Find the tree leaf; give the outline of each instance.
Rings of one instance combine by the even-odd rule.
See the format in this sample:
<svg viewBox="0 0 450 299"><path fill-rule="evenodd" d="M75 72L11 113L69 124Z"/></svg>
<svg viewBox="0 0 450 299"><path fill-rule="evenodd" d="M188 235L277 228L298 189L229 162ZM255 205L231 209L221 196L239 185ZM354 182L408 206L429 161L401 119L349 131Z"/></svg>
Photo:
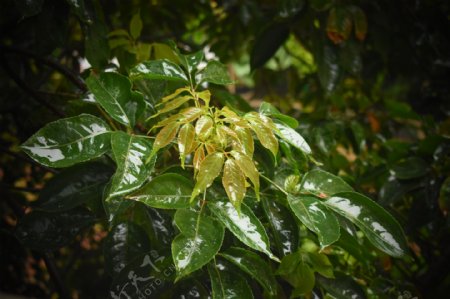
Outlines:
<svg viewBox="0 0 450 299"><path fill-rule="evenodd" d="M234 158L236 163L244 174L245 176L249 178L253 185L257 199L259 199L259 190L260 186L259 181L259 173L252 159L248 156L242 153L235 151L231 151L231 154Z"/></svg>
<svg viewBox="0 0 450 299"><path fill-rule="evenodd" d="M274 260L279 262L279 259L272 254L270 250L270 246L268 237L264 227L249 207L242 203L240 214L230 202L225 199L217 199L208 201L208 206L214 214L238 239L251 248L264 253Z"/></svg>
<svg viewBox="0 0 450 299"><path fill-rule="evenodd" d="M288 143L302 151L307 154L311 154L311 149L310 147L303 137L296 131L290 127L279 122L276 122L275 125L276 126L278 130L277 134L282 138L288 142Z"/></svg>
<svg viewBox="0 0 450 299"><path fill-rule="evenodd" d="M142 28L143 28L143 24L140 16L140 12L134 14L131 20L130 25L130 29L129 27L130 33L133 39L138 39L141 34Z"/></svg>
<svg viewBox="0 0 450 299"><path fill-rule="evenodd" d="M154 166L150 163L146 163L146 161L152 151L152 144L151 140L143 136L131 135L121 131L113 132L111 140L113 153L117 166L116 172L113 177L109 195L111 197L130 193L140 187L148 177Z"/></svg>
<svg viewBox="0 0 450 299"><path fill-rule="evenodd" d="M96 117L87 114L83 114L78 116L58 120L48 124L28 139L21 147L30 157L41 164L51 167L66 167L98 157L110 149L110 129L104 121Z"/></svg>
<svg viewBox="0 0 450 299"><path fill-rule="evenodd" d="M274 157L276 157L278 150L278 142L271 128L267 127L263 122L261 119L253 117L246 117L249 121L250 126L257 136L262 145L266 148L271 151Z"/></svg>
<svg viewBox="0 0 450 299"><path fill-rule="evenodd" d="M165 173L154 178L140 189L127 197L129 199L139 201L151 207L165 209L172 209L189 208L189 199L194 185L186 178L180 175L173 173Z"/></svg>
<svg viewBox="0 0 450 299"><path fill-rule="evenodd" d="M74 241L75 236L85 227L94 223L94 215L84 208L76 208L71 210L62 212L52 213L40 211L33 211L25 215L19 222L16 227L15 235L20 241L26 247L44 252L55 250Z"/></svg>
<svg viewBox="0 0 450 299"><path fill-rule="evenodd" d="M184 96L178 97L166 103L162 109L158 111L158 113L157 115L169 112L179 107L193 98L191 95L188 95Z"/></svg>
<svg viewBox="0 0 450 299"><path fill-rule="evenodd" d="M226 66L217 61L209 61L204 69L199 72L198 75L200 78L199 83L206 82L208 82L220 85L225 85L232 84L233 82L230 78Z"/></svg>
<svg viewBox="0 0 450 299"><path fill-rule="evenodd" d="M182 81L186 83L190 83L186 75L180 67L176 64L170 61L165 59L160 60L146 61L139 64L134 67L130 70L130 77L133 81L141 79L156 79L174 81Z"/></svg>
<svg viewBox="0 0 450 299"><path fill-rule="evenodd" d="M213 130L214 121L213 120L209 115L202 115L197 121L195 127L195 132L199 139L202 140L206 140L211 134Z"/></svg>
<svg viewBox="0 0 450 299"><path fill-rule="evenodd" d="M191 201L198 195L203 192L211 185L214 180L220 173L222 169L224 162L224 154L220 152L216 152L205 157L205 159L201 163L199 169L195 186L192 193L190 201Z"/></svg>
<svg viewBox="0 0 450 299"><path fill-rule="evenodd" d="M354 281L351 277L338 272L335 279L331 279L323 277L318 275L317 280L319 283L329 294L338 299L349 299L347 298L363 299L367 298L363 290L359 284Z"/></svg>
<svg viewBox="0 0 450 299"><path fill-rule="evenodd" d="M238 148L241 149L240 151L250 157L252 157L254 152L254 142L252 134L250 130L250 129L238 126L237 125L234 129L240 141L240 144L238 144Z"/></svg>
<svg viewBox="0 0 450 299"><path fill-rule="evenodd" d="M144 102L142 94L131 90L131 83L128 78L117 73L113 73L102 73L99 75L92 74L86 79L86 83L89 89L93 94L96 100L114 120L131 128L135 125L137 119L144 108Z"/></svg>
<svg viewBox="0 0 450 299"><path fill-rule="evenodd" d="M177 133L180 123L174 120L166 125L166 126L162 128L155 138L151 155L152 156L160 149L170 144L175 137Z"/></svg>
<svg viewBox="0 0 450 299"><path fill-rule="evenodd" d="M296 196L289 194L287 198L290 206L292 210L302 223L309 229L317 234L320 242L320 245L322 249L330 245L338 240L340 236L340 228L339 223L335 215L324 206L321 203L316 197L310 196Z"/></svg>
<svg viewBox="0 0 450 299"><path fill-rule="evenodd" d="M356 38L362 42L365 38L367 33L368 27L367 17L366 16L364 12L361 8L352 5L350 8L351 14L352 14L355 33Z"/></svg>
<svg viewBox="0 0 450 299"><path fill-rule="evenodd" d="M122 222L114 226L108 234L103 243L105 262L106 269L111 275L116 276L138 255L148 253L150 250L150 243L145 231L142 227L130 221Z"/></svg>
<svg viewBox="0 0 450 299"><path fill-rule="evenodd" d="M295 287L290 297L297 297L302 294L310 293L314 287L315 283L315 278L314 273L308 265L304 262L300 262L294 272L289 275L286 279Z"/></svg>
<svg viewBox="0 0 450 299"><path fill-rule="evenodd" d="M292 253L298 249L299 245L299 233L298 226L293 216L289 210L278 202L276 199L272 198L262 197L262 203L265 214L267 217L272 228L272 233L279 252L283 256Z"/></svg>
<svg viewBox="0 0 450 299"><path fill-rule="evenodd" d="M315 47L319 47L315 56L315 60L317 60L317 72L319 80L324 90L329 93L334 90L338 81L340 74L340 67L338 61L338 57L336 52L334 48L329 45L322 43L318 43L320 44Z"/></svg>
<svg viewBox="0 0 450 299"><path fill-rule="evenodd" d="M269 264L258 255L250 251L241 248L233 247L220 254L223 257L229 261L234 264L246 273L250 275L250 277L258 281L271 296L276 296L277 292L277 282L273 274L273 272Z"/></svg>
<svg viewBox="0 0 450 299"><path fill-rule="evenodd" d="M372 244L379 249L392 256L397 257L403 256L406 252L406 240L402 229L398 222L387 212L375 202L361 194L354 192L343 192L335 194L328 199L322 202L326 206L345 217L351 221L360 228Z"/></svg>
<svg viewBox="0 0 450 299"><path fill-rule="evenodd" d="M201 164L205 158L204 146L200 145L195 152L193 160L193 165L195 172L196 174L200 168Z"/></svg>
<svg viewBox="0 0 450 299"><path fill-rule="evenodd" d="M108 34L108 30L104 22L95 15L93 20L89 24L85 25L84 30L85 34L84 45L84 54L88 61L92 66L94 68L98 70L102 70L108 63L110 56L110 49L108 44L108 40L105 38Z"/></svg>
<svg viewBox="0 0 450 299"><path fill-rule="evenodd" d="M429 170L428 164L422 159L418 157L409 157L402 160L393 165L391 169L395 176L399 179L404 180L417 178L426 175Z"/></svg>
<svg viewBox="0 0 450 299"><path fill-rule="evenodd" d="M178 279L189 274L207 264L217 253L221 247L224 235L224 228L217 221L212 218L190 210L180 209L175 213L174 220L181 233L172 241L172 255L177 271L177 275Z"/></svg>
<svg viewBox="0 0 450 299"><path fill-rule="evenodd" d="M349 186L346 182L339 177L325 171L319 169L315 169L305 174L302 180L300 187L302 191L306 191L320 197L327 197L339 192L353 191L353 188Z"/></svg>
<svg viewBox="0 0 450 299"><path fill-rule="evenodd" d="M182 168L184 168L185 158L193 149L193 145L195 140L195 129L193 125L189 123L182 125L179 131L178 138L178 148L180 155L181 164Z"/></svg>
<svg viewBox="0 0 450 299"><path fill-rule="evenodd" d="M95 162L85 163L71 167L60 173L47 182L39 194L39 199L36 203L39 208L47 211L60 212L69 210L85 202L101 200L103 189L113 173L112 169L104 164Z"/></svg>
<svg viewBox="0 0 450 299"><path fill-rule="evenodd" d="M225 163L224 166L222 181L223 186L227 194L229 199L238 212L240 211L240 206L245 196L246 188L245 184L246 182L244 174L236 161L232 158L228 158Z"/></svg>
<svg viewBox="0 0 450 299"><path fill-rule="evenodd" d="M294 129L298 127L299 125L298 121L294 118L283 114L274 106L271 104L267 102L262 102L259 108L259 113L260 113L264 115L269 116L278 120L285 124Z"/></svg>
<svg viewBox="0 0 450 299"><path fill-rule="evenodd" d="M211 280L212 294L212 299L239 299L243 298L248 299L252 299L253 297L252 291L244 277L242 277L239 273L235 273L225 262L219 259L214 263L208 264L208 272Z"/></svg>
<svg viewBox="0 0 450 299"><path fill-rule="evenodd" d="M204 55L203 51L201 50L194 53L186 55L180 54L178 55L180 59L181 64L187 69L189 73L193 73L197 68L199 64L203 61Z"/></svg>

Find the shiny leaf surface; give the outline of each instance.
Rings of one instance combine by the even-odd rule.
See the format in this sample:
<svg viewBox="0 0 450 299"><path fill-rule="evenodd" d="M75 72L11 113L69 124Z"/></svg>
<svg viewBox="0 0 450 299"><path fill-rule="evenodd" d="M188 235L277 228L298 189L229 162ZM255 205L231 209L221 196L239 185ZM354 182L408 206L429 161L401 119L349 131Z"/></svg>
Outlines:
<svg viewBox="0 0 450 299"><path fill-rule="evenodd" d="M279 132L277 132L278 135L285 140L290 144L295 147L307 154L311 154L311 149L310 147L302 136L296 131L290 127L279 122L275 123L275 124Z"/></svg>
<svg viewBox="0 0 450 299"><path fill-rule="evenodd" d="M240 206L245 196L246 188L245 184L246 182L244 174L239 166L235 160L230 158L225 161L222 182L224 188L227 194L229 199L235 208L240 212Z"/></svg>
<svg viewBox="0 0 450 299"><path fill-rule="evenodd" d="M300 187L302 191L306 191L320 197L327 197L339 192L353 191L353 188L349 186L346 182L339 177L325 171L319 169L315 169L305 174L302 180Z"/></svg>
<svg viewBox="0 0 450 299"><path fill-rule="evenodd" d="M251 128L255 133L262 145L266 148L271 151L274 157L276 157L278 150L278 142L271 128L267 127L261 120L251 117L249 120L250 126Z"/></svg>
<svg viewBox="0 0 450 299"><path fill-rule="evenodd" d="M95 220L94 215L87 210L82 208L77 208L68 211L53 213L38 211L33 211L22 218L16 227L15 235L20 241L26 247L45 252L55 250L74 241L75 236L85 227L91 225Z"/></svg>
<svg viewBox="0 0 450 299"><path fill-rule="evenodd" d="M165 209L172 209L189 208L189 201L193 188L193 184L186 178L180 175L172 173L165 173L154 178L140 189L127 197L129 199L139 201L151 207Z"/></svg>
<svg viewBox="0 0 450 299"><path fill-rule="evenodd" d="M99 118L86 114L63 119L52 122L48 124L28 139L21 147L29 156L41 164L51 167L66 167L98 157L105 153L110 147L110 130L107 124Z"/></svg>
<svg viewBox="0 0 450 299"><path fill-rule="evenodd" d="M180 155L181 165L184 169L184 164L186 155L190 153L193 149L193 145L195 140L195 129L193 125L189 123L182 125L179 131L178 138L178 148Z"/></svg>
<svg viewBox="0 0 450 299"><path fill-rule="evenodd" d="M95 99L112 118L120 123L133 128L137 119L144 108L144 102L142 94L131 90L131 81L126 77L117 73L109 73L102 73L98 75L92 74L87 78L86 83L89 89L94 95Z"/></svg>
<svg viewBox="0 0 450 299"><path fill-rule="evenodd" d="M338 240L340 235L340 228L339 223L335 215L324 206L322 204L316 197L310 196L300 196L288 195L288 201L292 210L302 223L309 229L317 234L319 239L321 248L323 248L330 245Z"/></svg>
<svg viewBox="0 0 450 299"><path fill-rule="evenodd" d="M71 167L60 173L49 181L46 184L39 195L39 200L36 202L39 208L48 211L65 211L73 208L85 202L91 201L92 202L101 200L103 190L113 173L112 169L104 164L95 162L85 163Z"/></svg>
<svg viewBox="0 0 450 299"><path fill-rule="evenodd" d="M326 206L345 217L357 225L364 233L374 246L388 254L396 257L400 257L406 253L406 240L402 229L398 222L387 212L380 206L369 198L366 197L361 194L353 192L341 192L334 195L328 199L322 202Z"/></svg>
<svg viewBox="0 0 450 299"><path fill-rule="evenodd" d="M166 59L160 60L146 61L137 65L130 70L130 77L132 80L145 79L155 79L175 81L182 81L188 83L188 79L186 75L180 67L176 64Z"/></svg>
<svg viewBox="0 0 450 299"><path fill-rule="evenodd" d="M217 260L216 263L212 263L208 264L208 272L211 280L212 294L212 299L249 299L253 298L252 291L244 277L243 277L238 273L234 273L230 268L225 262L221 260Z"/></svg>
<svg viewBox="0 0 450 299"><path fill-rule="evenodd" d="M244 204L241 205L241 211L239 213L230 202L225 199L219 199L208 202L208 206L214 214L238 239L251 248L266 254L272 259L279 262L278 258L273 255L270 250L270 246L268 237L264 227L262 224L249 207Z"/></svg>
<svg viewBox="0 0 450 299"><path fill-rule="evenodd" d="M177 271L177 277L180 278L200 268L209 262L217 253L221 247L224 235L224 228L217 221L212 218L190 210L180 209L176 213L174 218L175 222L181 233L172 241L172 255Z"/></svg>
<svg viewBox="0 0 450 299"><path fill-rule="evenodd" d="M259 173L252 159L248 156L239 152L235 151L230 152L234 158L236 163L245 176L249 178L252 183L253 184L256 196L259 200L259 190L260 186L259 181Z"/></svg>
<svg viewBox="0 0 450 299"><path fill-rule="evenodd" d="M220 173L222 169L224 162L224 154L219 152L214 153L209 155L204 158L200 165L195 186L194 187L191 197L191 201L198 195L203 192L211 185L214 180Z"/></svg>
<svg viewBox="0 0 450 299"><path fill-rule="evenodd" d="M179 123L175 121L169 123L164 127L160 130L160 131L156 136L153 146L153 149L151 154L152 156L160 149L166 146L172 142L176 135L179 127L180 123Z"/></svg>
<svg viewBox="0 0 450 299"><path fill-rule="evenodd" d="M317 280L319 283L329 294L338 299L346 299L350 298L359 299L365 299L366 297L364 291L359 284L354 281L351 277L339 273L335 279L331 279L320 276L317 276Z"/></svg>
<svg viewBox="0 0 450 299"><path fill-rule="evenodd" d="M229 261L234 264L261 284L269 294L276 295L277 291L277 282L273 274L273 272L269 264L258 255L256 253L240 248L235 247L229 249L222 253L220 255Z"/></svg>
<svg viewBox="0 0 450 299"><path fill-rule="evenodd" d="M209 61L204 69L199 72L198 75L200 78L199 82L207 82L216 84L221 85L225 85L232 84L233 82L230 78L228 72L227 67L221 63L217 61Z"/></svg>

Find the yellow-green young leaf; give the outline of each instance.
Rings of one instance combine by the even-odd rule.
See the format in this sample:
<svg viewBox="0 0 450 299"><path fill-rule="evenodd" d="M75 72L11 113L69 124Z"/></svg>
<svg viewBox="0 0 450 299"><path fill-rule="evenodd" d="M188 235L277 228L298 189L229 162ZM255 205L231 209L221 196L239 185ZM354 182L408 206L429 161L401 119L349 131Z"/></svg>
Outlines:
<svg viewBox="0 0 450 299"><path fill-rule="evenodd" d="M185 87L175 90L176 91L171 94L163 98L162 98L161 102L164 103L171 100L176 97L180 94L185 91L189 91L189 88Z"/></svg>
<svg viewBox="0 0 450 299"><path fill-rule="evenodd" d="M176 114L164 119L153 126L151 130L155 128L162 127L163 127L170 123L175 122L181 118L183 117L179 114ZM158 115L154 115L149 118L149 119L157 116Z"/></svg>
<svg viewBox="0 0 450 299"><path fill-rule="evenodd" d="M158 114L161 114L166 113L179 107L193 98L191 95L187 95L185 96L178 97L168 102L163 106L165 107L158 111Z"/></svg>
<svg viewBox="0 0 450 299"><path fill-rule="evenodd" d="M243 122L243 119L237 115L234 111L230 110L227 106L224 106L220 111L220 115L225 117L224 121L229 123L234 124L238 123Z"/></svg>
<svg viewBox="0 0 450 299"><path fill-rule="evenodd" d="M236 151L232 151L231 154L234 158L237 164L244 174L245 176L249 178L253 185L257 199L259 200L259 173L253 161L250 157L245 154Z"/></svg>
<svg viewBox="0 0 450 299"><path fill-rule="evenodd" d="M273 153L274 156L276 157L278 150L278 141L273 132L272 129L268 128L263 122L256 119L251 118L249 121L250 121L250 125L253 131L254 131L262 145Z"/></svg>
<svg viewBox="0 0 450 299"><path fill-rule="evenodd" d="M223 130L224 126L222 125L218 125L220 126L216 127L216 133L214 137L214 142L219 145L219 143L222 148L226 148L228 143L228 138L226 132Z"/></svg>
<svg viewBox="0 0 450 299"><path fill-rule="evenodd" d="M204 90L204 91L197 93L198 98L202 99L207 107L209 106L210 98L211 98L211 94L209 90Z"/></svg>
<svg viewBox="0 0 450 299"><path fill-rule="evenodd" d="M234 129L240 141L240 144L242 148L242 152L249 156L253 156L254 148L254 142L252 134L250 129L239 126L236 126Z"/></svg>
<svg viewBox="0 0 450 299"><path fill-rule="evenodd" d="M217 149L214 143L207 143L209 144L205 144L205 148L206 148L208 154L211 154L217 151Z"/></svg>
<svg viewBox="0 0 450 299"><path fill-rule="evenodd" d="M224 154L220 152L216 152L209 155L205 157L205 158L200 165L195 187L191 196L191 201L198 195L203 192L211 185L214 180L220 173L222 169L224 162Z"/></svg>
<svg viewBox="0 0 450 299"><path fill-rule="evenodd" d="M182 119L181 118L180 122L185 123L191 122L195 120L201 116L204 112L205 111L203 108L195 107L189 107L180 111L179 114L180 115Z"/></svg>
<svg viewBox="0 0 450 299"><path fill-rule="evenodd" d="M179 131L178 138L178 146L180 155L181 163L182 168L184 168L184 164L186 155L190 153L195 137L195 130L192 124L188 123L182 126Z"/></svg>
<svg viewBox="0 0 450 299"><path fill-rule="evenodd" d="M143 24L140 15L140 14L138 11L132 18L130 24L130 32L133 39L137 39L141 34L142 28L143 28Z"/></svg>
<svg viewBox="0 0 450 299"><path fill-rule="evenodd" d="M229 199L238 212L240 212L240 206L245 196L246 190L246 182L244 174L234 159L230 158L225 162L223 172L222 183L225 190Z"/></svg>
<svg viewBox="0 0 450 299"><path fill-rule="evenodd" d="M200 140L205 140L209 137L213 130L213 127L214 123L212 118L208 115L202 115L204 116L200 117L196 123L195 130L196 135L197 135Z"/></svg>
<svg viewBox="0 0 450 299"><path fill-rule="evenodd" d="M160 149L168 145L175 137L178 129L180 125L178 122L173 122L168 124L164 127L161 130L157 135L155 139L151 156L152 156Z"/></svg>
<svg viewBox="0 0 450 299"><path fill-rule="evenodd" d="M199 170L201 164L205 158L205 154L204 147L205 146L201 145L196 149L193 160L193 165L195 173Z"/></svg>

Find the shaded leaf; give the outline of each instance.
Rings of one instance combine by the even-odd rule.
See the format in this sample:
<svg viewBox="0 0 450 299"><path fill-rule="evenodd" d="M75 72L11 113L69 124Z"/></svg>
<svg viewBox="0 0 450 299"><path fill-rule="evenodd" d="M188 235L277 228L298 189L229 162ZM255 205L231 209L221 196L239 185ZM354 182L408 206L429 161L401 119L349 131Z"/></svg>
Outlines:
<svg viewBox="0 0 450 299"><path fill-rule="evenodd" d="M214 263L208 264L208 272L211 280L212 294L212 299L230 299L234 298L236 299L247 298L251 299L253 296L251 289L245 279L239 273L235 273L228 265L221 260L218 260Z"/></svg>
<svg viewBox="0 0 450 299"><path fill-rule="evenodd" d="M356 6L352 6L351 5L350 10L352 14L355 33L356 38L362 42L365 38L367 33L368 27L367 17L362 9Z"/></svg>
<svg viewBox="0 0 450 299"><path fill-rule="evenodd" d="M200 77L199 82L207 82L216 84L221 85L225 85L232 84L233 82L230 78L226 66L217 61L209 61L204 69L198 73L199 79Z"/></svg>
<svg viewBox="0 0 450 299"><path fill-rule="evenodd" d="M428 164L423 159L416 157L409 157L402 160L393 165L391 169L395 176L399 179L411 179L421 177L427 174L429 169Z"/></svg>
<svg viewBox="0 0 450 299"><path fill-rule="evenodd" d="M142 28L143 28L143 24L140 15L139 11L138 13L134 14L131 20L130 25L130 33L133 39L137 39L141 34Z"/></svg>
<svg viewBox="0 0 450 299"><path fill-rule="evenodd" d="M107 36L108 32L106 25L102 21L96 18L94 20L84 27L84 33L85 37L84 44L84 54L87 59L92 66L96 69L100 70L106 67L107 64L110 57L110 49L108 43L108 41L105 37Z"/></svg>
<svg viewBox="0 0 450 299"><path fill-rule="evenodd" d="M335 279L329 279L321 276L317 276L317 280L322 287L331 295L338 299L346 299L350 298L361 299L365 299L366 297L364 292L362 288L350 277L338 272Z"/></svg>
<svg viewBox="0 0 450 299"><path fill-rule="evenodd" d="M165 59L157 60L143 62L137 65L131 69L129 73L132 80L145 79L157 79L175 81L182 81L188 83L188 79L186 75L180 67L176 64L170 61Z"/></svg>
<svg viewBox="0 0 450 299"><path fill-rule="evenodd" d="M110 129L104 121L96 117L87 114L83 114L78 116L62 119L49 123L28 139L21 147L30 157L41 164L51 167L66 167L98 157L110 149Z"/></svg>

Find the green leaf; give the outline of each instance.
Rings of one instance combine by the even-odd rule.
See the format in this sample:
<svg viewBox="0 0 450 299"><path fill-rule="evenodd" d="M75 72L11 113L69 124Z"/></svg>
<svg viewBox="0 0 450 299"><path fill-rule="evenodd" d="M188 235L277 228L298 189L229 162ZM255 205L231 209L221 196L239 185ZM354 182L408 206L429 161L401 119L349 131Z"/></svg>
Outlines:
<svg viewBox="0 0 450 299"><path fill-rule="evenodd" d="M392 171L398 179L412 179L420 177L426 175L429 169L428 163L427 163L422 159L418 157L409 157L405 159L398 162L392 166Z"/></svg>
<svg viewBox="0 0 450 299"><path fill-rule="evenodd" d="M322 203L339 214L347 218L360 228L372 244L379 249L392 256L397 257L403 256L406 252L406 240L402 229L398 222L386 211L380 206L369 198L366 197L361 194L353 192L342 192L336 194L324 201Z"/></svg>
<svg viewBox="0 0 450 299"><path fill-rule="evenodd" d="M180 59L181 64L187 69L189 73L193 73L197 68L199 64L203 61L204 55L203 51L202 50L195 53L186 55L180 54L178 55Z"/></svg>
<svg viewBox="0 0 450 299"><path fill-rule="evenodd" d="M200 79L199 81L200 83L204 82L208 82L220 85L225 85L232 84L233 82L230 78L226 66L217 61L209 61L204 69L199 72L198 75Z"/></svg>
<svg viewBox="0 0 450 299"><path fill-rule="evenodd" d="M339 177L325 171L319 169L315 169L305 174L303 178L300 186L302 191L306 191L323 198L328 197L336 193L340 192L353 191L353 188L349 186L346 182Z"/></svg>
<svg viewBox="0 0 450 299"><path fill-rule="evenodd" d="M156 79L174 81L182 81L186 83L190 83L186 75L180 67L176 64L170 61L165 59L160 60L148 61L140 63L134 67L130 70L130 77L133 81L140 79Z"/></svg>
<svg viewBox="0 0 450 299"><path fill-rule="evenodd" d="M113 73L102 73L99 75L92 74L87 78L86 83L90 91L93 93L96 100L114 120L131 128L135 125L137 119L144 108L144 103L142 94L131 90L131 83L128 78L117 73Z"/></svg>
<svg viewBox="0 0 450 299"><path fill-rule="evenodd" d="M242 277L239 273L235 273L223 260L218 260L214 263L208 264L208 272L211 280L212 294L212 299L252 299L253 297L252 291L244 277Z"/></svg>
<svg viewBox="0 0 450 299"><path fill-rule="evenodd" d="M280 204L277 200L273 198L263 197L262 200L263 207L266 215L272 228L272 233L274 237L274 240L280 254L284 256L285 255L293 253L299 246L299 232L297 224L293 216L287 208Z"/></svg>
<svg viewBox="0 0 450 299"><path fill-rule="evenodd" d="M195 132L199 139L202 140L206 140L210 136L213 131L214 127L214 122L212 118L208 115L204 115L200 117L196 123L195 128Z"/></svg>
<svg viewBox="0 0 450 299"><path fill-rule="evenodd" d="M231 154L234 158L236 163L245 176L249 178L252 183L254 187L254 189L257 199L259 199L259 190L260 186L259 179L259 173L253 161L248 155L235 151L231 151Z"/></svg>
<svg viewBox="0 0 450 299"><path fill-rule="evenodd" d="M189 208L189 199L193 189L193 184L186 178L180 175L172 173L165 173L154 178L140 189L127 197L129 199L138 201L155 208L166 209L172 209Z"/></svg>
<svg viewBox="0 0 450 299"><path fill-rule="evenodd" d="M338 272L335 279L329 279L318 275L317 278L318 283L332 296L337 299L346 299L350 298L359 299L363 299L367 298L365 295L364 290L349 276L339 273Z"/></svg>
<svg viewBox="0 0 450 299"><path fill-rule="evenodd" d="M269 116L278 120L285 124L294 129L298 127L299 125L298 121L296 119L289 116L283 114L275 107L271 104L267 102L262 102L259 109L259 113L260 113L264 115Z"/></svg>
<svg viewBox="0 0 450 299"><path fill-rule="evenodd" d="M334 278L333 268L334 268L333 264L330 261L327 256L327 255L315 252L308 252L305 254L306 260L311 266L313 270L328 278Z"/></svg>
<svg viewBox="0 0 450 299"><path fill-rule="evenodd" d="M310 293L314 287L315 283L315 278L314 273L306 263L300 262L294 272L289 275L289 276L284 278L294 286L294 289L290 298L297 297L302 294Z"/></svg>
<svg viewBox="0 0 450 299"><path fill-rule="evenodd" d="M233 158L229 158L225 161L222 182L223 186L227 194L229 199L238 212L240 211L240 206L245 196L246 190L246 181L245 176L238 164Z"/></svg>
<svg viewBox="0 0 450 299"><path fill-rule="evenodd" d="M178 279L189 274L194 271L199 269L210 261L217 253L221 247L224 236L224 228L217 221L212 218L190 210L180 209L175 213L174 220L181 233L172 241L172 255L177 271L177 275Z"/></svg>
<svg viewBox="0 0 450 299"><path fill-rule="evenodd" d="M264 253L274 260L279 262L279 259L271 253L270 248L269 239L263 225L248 206L242 203L240 214L230 202L225 199L217 199L208 201L208 206L217 218L242 242L251 248Z"/></svg>
<svg viewBox="0 0 450 299"><path fill-rule="evenodd" d="M147 138L143 136L131 135L121 131L113 132L111 139L113 155L117 165L116 173L113 177L109 196L112 197L129 193L140 187L148 177L153 167L152 163L146 164L145 162L152 150L152 142Z"/></svg>
<svg viewBox="0 0 450 299"><path fill-rule="evenodd" d="M195 139L195 130L194 126L190 123L188 123L181 126L178 136L178 148L180 155L181 165L183 169L184 167L185 159L186 155L187 155L192 151Z"/></svg>
<svg viewBox="0 0 450 299"><path fill-rule="evenodd" d="M143 24L140 16L140 12L134 14L131 20L130 25L130 29L129 27L130 33L133 39L138 39L141 34L142 28L143 28Z"/></svg>
<svg viewBox="0 0 450 299"><path fill-rule="evenodd" d="M53 251L74 241L74 239L83 228L94 223L94 215L87 210L82 208L76 208L71 210L62 212L52 213L40 211L33 211L25 215L19 222L16 227L15 235L20 241L26 247L44 252L49 251Z"/></svg>
<svg viewBox="0 0 450 299"><path fill-rule="evenodd" d="M88 10L87 12L84 0L66 0L70 6L72 10L83 22L88 23L92 22L91 16L90 16Z"/></svg>
<svg viewBox="0 0 450 299"><path fill-rule="evenodd" d="M114 226L108 234L103 243L105 262L106 270L115 277L138 255L147 253L151 250L149 240L145 231L142 227L130 221L122 222Z"/></svg>
<svg viewBox="0 0 450 299"><path fill-rule="evenodd" d="M277 282L273 274L273 272L269 264L258 255L255 253L241 248L233 247L220 254L223 257L241 269L241 270L250 275L250 277L258 281L264 288L269 294L275 296L277 293Z"/></svg>
<svg viewBox="0 0 450 299"><path fill-rule="evenodd" d="M100 70L106 67L108 63L110 56L110 49L108 43L108 39L104 37L106 37L108 33L108 30L105 24L99 19L95 18L92 22L85 26L85 39L84 43L85 49L85 55L88 61L94 69Z"/></svg>
<svg viewBox="0 0 450 299"><path fill-rule="evenodd" d="M41 164L51 167L66 167L98 157L110 149L110 130L107 124L103 120L87 114L83 114L78 116L62 119L56 121L48 124L28 139L21 147L30 157Z"/></svg>
<svg viewBox="0 0 450 299"><path fill-rule="evenodd" d="M85 202L93 202L101 200L103 191L113 172L111 168L101 163L93 162L91 163L85 163L71 167L60 173L47 182L39 194L39 199L36 203L41 210L59 212L71 209Z"/></svg>
<svg viewBox="0 0 450 299"><path fill-rule="evenodd" d="M302 151L307 154L311 154L311 149L310 147L302 136L296 131L290 127L279 122L275 122L275 124L278 130L277 134L282 138L288 142L288 143Z"/></svg>
<svg viewBox="0 0 450 299"><path fill-rule="evenodd" d="M224 162L224 154L220 152L216 152L205 157L203 161L201 162L197 177L197 180L192 193L190 201L191 201L198 195L203 192L212 184L214 180L220 173L222 169Z"/></svg>
<svg viewBox="0 0 450 299"><path fill-rule="evenodd" d="M337 84L340 74L340 68L338 62L338 57L336 53L334 48L323 43L317 46L320 48L314 58L317 59L318 77L323 89L328 93L334 90Z"/></svg>
<svg viewBox="0 0 450 299"><path fill-rule="evenodd" d="M291 208L300 221L309 229L317 234L318 236L321 248L325 248L338 240L340 236L340 228L339 223L335 215L324 206L321 203L316 197L310 196L300 196L288 195L288 201Z"/></svg>
<svg viewBox="0 0 450 299"><path fill-rule="evenodd" d="M274 137L273 129L268 127L259 117L249 116L246 114L248 120L251 128L255 133L262 145L266 148L271 151L274 157L276 157L278 150L278 142L275 136Z"/></svg>

